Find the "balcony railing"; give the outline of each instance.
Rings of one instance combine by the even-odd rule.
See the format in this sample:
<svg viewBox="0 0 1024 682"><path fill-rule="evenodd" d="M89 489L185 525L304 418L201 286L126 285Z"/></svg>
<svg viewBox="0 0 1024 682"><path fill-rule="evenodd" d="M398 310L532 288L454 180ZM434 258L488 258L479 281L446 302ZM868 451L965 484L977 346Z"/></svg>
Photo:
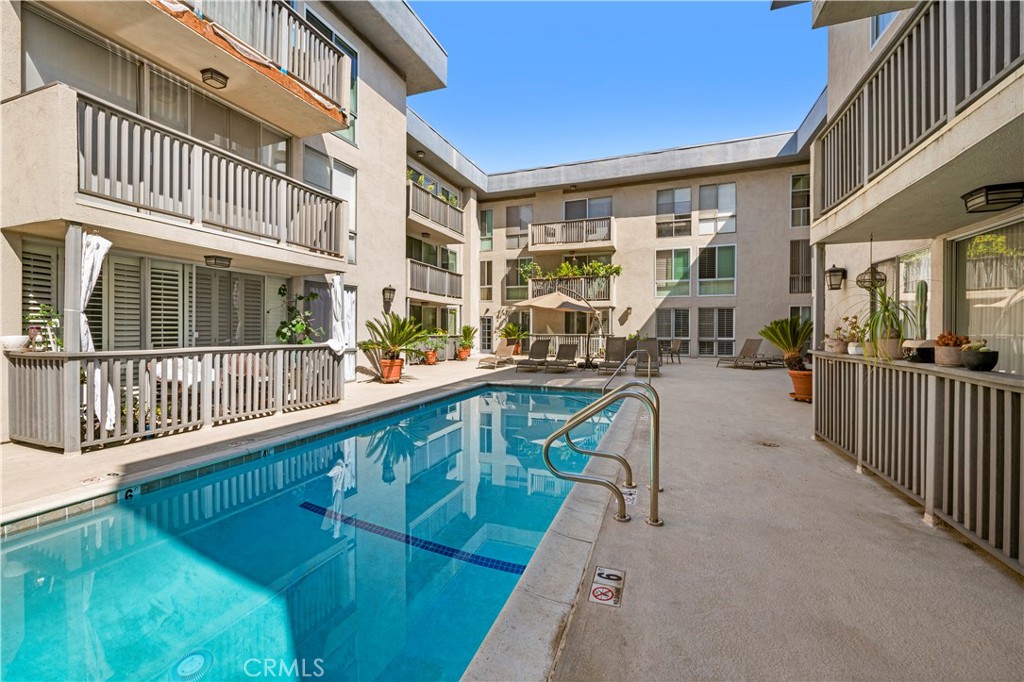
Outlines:
<svg viewBox="0 0 1024 682"><path fill-rule="evenodd" d="M78 114L79 192L131 206L181 217L200 223L303 247L332 255L340 255L345 227L345 202L289 177L121 109L78 94Z"/></svg>
<svg viewBox="0 0 1024 682"><path fill-rule="evenodd" d="M611 281L609 277L586 277L582 276L547 279L530 279L530 296L535 297L557 291L589 301L611 301Z"/></svg>
<svg viewBox="0 0 1024 682"><path fill-rule="evenodd" d="M464 235L463 219L464 209L452 205L414 182L409 181L409 207L410 211L434 223L450 230L460 235Z"/></svg>
<svg viewBox="0 0 1024 682"><path fill-rule="evenodd" d="M292 76L346 112L350 107L350 65L348 56L324 37L286 2L279 0L250 0L246 2L235 0L192 0L191 4L198 14L216 23L266 57L279 70Z"/></svg>
<svg viewBox="0 0 1024 682"><path fill-rule="evenodd" d="M126 441L335 402L342 398L342 357L323 344L303 346L265 346L190 348L80 353L10 352L9 404L12 440L77 452L81 448ZM75 377L76 391L66 392L69 377Z"/></svg>
<svg viewBox="0 0 1024 682"><path fill-rule="evenodd" d="M1024 572L1020 557L1024 531L1020 514L1024 485L1021 449L1024 381L1015 376L945 369L920 364L871 362L845 355L816 354L814 362L814 432L856 459L858 464L878 474L924 506L924 514L942 519L1019 572Z"/></svg>
<svg viewBox="0 0 1024 682"><path fill-rule="evenodd" d="M530 342L547 339L551 341L549 349L550 354L556 354L559 346L567 344L577 344L577 357L585 357L587 353L588 342L591 357L596 357L604 346L604 337L596 333L589 336L589 342L586 334L532 334L528 337ZM523 352L529 352L529 343L523 345Z"/></svg>
<svg viewBox="0 0 1024 682"><path fill-rule="evenodd" d="M901 39L891 47L887 55L874 69L821 136L823 211L834 207L960 112L986 89L1016 68L1022 61L1021 35L1024 25L1020 3L985 0L977 2L933 2L919 12Z"/></svg>
<svg viewBox="0 0 1024 682"><path fill-rule="evenodd" d="M537 245L583 244L590 242L610 241L613 221L611 217L595 218L542 223L532 223L531 228L531 245Z"/></svg>
<svg viewBox="0 0 1024 682"><path fill-rule="evenodd" d="M408 279L410 290L439 296L458 299L462 299L462 275L417 261L408 258L409 275Z"/></svg>

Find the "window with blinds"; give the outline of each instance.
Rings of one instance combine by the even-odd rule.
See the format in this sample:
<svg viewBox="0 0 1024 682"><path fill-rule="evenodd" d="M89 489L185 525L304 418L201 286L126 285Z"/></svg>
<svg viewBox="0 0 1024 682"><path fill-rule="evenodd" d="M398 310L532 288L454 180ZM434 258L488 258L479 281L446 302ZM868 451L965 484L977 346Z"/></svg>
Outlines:
<svg viewBox="0 0 1024 682"><path fill-rule="evenodd" d="M493 261L481 261L480 266L480 300L489 301L493 299Z"/></svg>
<svg viewBox="0 0 1024 682"><path fill-rule="evenodd" d="M105 263L102 267L92 293L88 301L84 312L87 319L94 348L98 351L106 350L104 342L104 276L108 268Z"/></svg>
<svg viewBox="0 0 1024 682"><path fill-rule="evenodd" d="M180 264L153 261L150 270L150 344L152 348L176 348L184 345L184 303L185 285L184 266Z"/></svg>
<svg viewBox="0 0 1024 682"><path fill-rule="evenodd" d="M528 298L528 281L521 276L520 267L534 261L530 256L526 258L506 259L506 270L505 298L509 300L522 300Z"/></svg>
<svg viewBox="0 0 1024 682"><path fill-rule="evenodd" d="M656 283L656 297L690 296L690 248L683 249L661 250L656 251L655 275Z"/></svg>
<svg viewBox="0 0 1024 682"><path fill-rule="evenodd" d="M698 296L709 296L735 295L736 257L736 245L707 247L700 250L698 258Z"/></svg>
<svg viewBox="0 0 1024 682"><path fill-rule="evenodd" d="M680 351L684 355L689 353L690 321L690 310L686 308L661 308L656 310L655 323L655 337L666 346L675 340L681 340Z"/></svg>
<svg viewBox="0 0 1024 682"><path fill-rule="evenodd" d="M106 268L107 281L111 289L107 297L111 320L107 327L106 350L129 350L142 348L143 324L142 304L143 300L143 288L141 259L121 256L108 256Z"/></svg>
<svg viewBox="0 0 1024 682"><path fill-rule="evenodd" d="M790 277L789 292L793 294L800 294L811 293L811 248L808 239L790 241Z"/></svg>
<svg viewBox="0 0 1024 682"><path fill-rule="evenodd" d="M804 227L810 225L810 178L809 174L791 175L791 227Z"/></svg>
<svg viewBox="0 0 1024 682"><path fill-rule="evenodd" d="M243 345L258 345L264 343L264 278L260 276L212 270L207 268L197 268L195 294L195 346Z"/></svg>
<svg viewBox="0 0 1024 682"><path fill-rule="evenodd" d="M698 352L700 356L733 356L735 340L734 308L699 308L698 313Z"/></svg>
<svg viewBox="0 0 1024 682"><path fill-rule="evenodd" d="M26 325L42 323L38 317L40 306L45 304L55 308L59 307L57 292L58 253L56 247L33 244L24 244L22 251L22 314Z"/></svg>
<svg viewBox="0 0 1024 682"><path fill-rule="evenodd" d="M724 184L699 186L699 212L700 216L698 230L700 235L712 235L720 233L731 233L736 231L736 186L734 182Z"/></svg>

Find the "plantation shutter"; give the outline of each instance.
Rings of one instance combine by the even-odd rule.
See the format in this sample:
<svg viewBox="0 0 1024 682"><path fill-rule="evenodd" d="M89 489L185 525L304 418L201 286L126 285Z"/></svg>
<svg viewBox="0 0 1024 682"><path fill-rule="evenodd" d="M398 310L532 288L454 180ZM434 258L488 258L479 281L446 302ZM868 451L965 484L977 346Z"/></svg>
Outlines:
<svg viewBox="0 0 1024 682"><path fill-rule="evenodd" d="M142 348L142 299L143 295L141 261L137 258L131 258L114 256L108 258L107 281L113 289L108 298L112 307L110 314L113 318L109 330L107 350L130 350Z"/></svg>
<svg viewBox="0 0 1024 682"><path fill-rule="evenodd" d="M659 338L668 338L672 337L672 309L658 309L656 312L656 330L655 335Z"/></svg>
<svg viewBox="0 0 1024 682"><path fill-rule="evenodd" d="M150 342L152 348L174 348L183 346L183 308L182 304L185 284L182 265L152 261L150 275Z"/></svg>
<svg viewBox="0 0 1024 682"><path fill-rule="evenodd" d="M711 308L700 308L698 312L698 334L700 339L711 339L715 337L715 309Z"/></svg>
<svg viewBox="0 0 1024 682"><path fill-rule="evenodd" d="M705 248L700 251L698 259L699 279L713 279L717 277L717 249L713 248Z"/></svg>
<svg viewBox="0 0 1024 682"><path fill-rule="evenodd" d="M722 309L717 309L717 336L720 338L730 338L734 337L733 322L733 309L724 308Z"/></svg>
<svg viewBox="0 0 1024 682"><path fill-rule="evenodd" d="M242 326L243 332L241 343L248 345L260 345L263 341L264 299L264 281L263 277L251 275L245 275L242 284L243 303L242 308L243 322Z"/></svg>
<svg viewBox="0 0 1024 682"><path fill-rule="evenodd" d="M656 272L655 279L658 281L664 281L672 279L671 275L673 268L673 252L670 250L656 251Z"/></svg>
<svg viewBox="0 0 1024 682"><path fill-rule="evenodd" d="M108 263L104 262L93 290L84 312L88 322L95 350L100 351L106 350L104 343L105 338L104 315L104 300L105 278Z"/></svg>
<svg viewBox="0 0 1024 682"><path fill-rule="evenodd" d="M689 338L689 315L690 311L688 308L674 309L674 336L678 338Z"/></svg>
<svg viewBox="0 0 1024 682"><path fill-rule="evenodd" d="M40 306L44 304L57 308L57 278L58 256L56 247L33 244L24 244L22 251L22 314L28 323L37 324Z"/></svg>
<svg viewBox="0 0 1024 682"><path fill-rule="evenodd" d="M196 268L195 310L196 345L202 346L228 345L231 341L231 292L227 274L218 272L205 268Z"/></svg>

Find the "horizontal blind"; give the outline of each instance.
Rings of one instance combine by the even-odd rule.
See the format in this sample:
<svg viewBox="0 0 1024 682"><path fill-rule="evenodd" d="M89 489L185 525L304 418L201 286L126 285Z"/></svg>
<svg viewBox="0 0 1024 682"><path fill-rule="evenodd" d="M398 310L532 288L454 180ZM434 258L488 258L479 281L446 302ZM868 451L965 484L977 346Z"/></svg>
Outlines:
<svg viewBox="0 0 1024 682"><path fill-rule="evenodd" d="M41 305L45 304L57 308L57 251L55 247L33 244L24 244L22 250L22 317L32 323L39 323L38 314Z"/></svg>
<svg viewBox="0 0 1024 682"><path fill-rule="evenodd" d="M111 257L108 279L112 286L112 291L109 296L112 316L108 350L128 349L142 349L142 271L140 258Z"/></svg>
<svg viewBox="0 0 1024 682"><path fill-rule="evenodd" d="M153 262L150 275L150 340L153 348L174 348L183 346L182 333L183 329L182 300L184 282L182 265Z"/></svg>

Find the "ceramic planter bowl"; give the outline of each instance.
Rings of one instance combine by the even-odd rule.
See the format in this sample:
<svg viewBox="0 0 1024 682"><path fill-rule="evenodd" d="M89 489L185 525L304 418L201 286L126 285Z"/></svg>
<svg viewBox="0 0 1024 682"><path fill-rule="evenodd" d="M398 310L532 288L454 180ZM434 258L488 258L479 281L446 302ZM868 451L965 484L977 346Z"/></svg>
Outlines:
<svg viewBox="0 0 1024 682"><path fill-rule="evenodd" d="M831 339L824 339L824 347L827 352L838 354L846 354L848 345L846 341L842 339Z"/></svg>
<svg viewBox="0 0 1024 682"><path fill-rule="evenodd" d="M849 355L864 356L864 347L862 343L858 342L850 342L847 347Z"/></svg>
<svg viewBox="0 0 1024 682"><path fill-rule="evenodd" d="M963 364L967 369L975 371L991 371L998 363L999 355L998 351L982 351L969 350L965 351L961 351Z"/></svg>
<svg viewBox="0 0 1024 682"><path fill-rule="evenodd" d="M29 345L30 337L26 335L11 335L0 337L0 342L2 342L3 349L11 351L24 349Z"/></svg>

